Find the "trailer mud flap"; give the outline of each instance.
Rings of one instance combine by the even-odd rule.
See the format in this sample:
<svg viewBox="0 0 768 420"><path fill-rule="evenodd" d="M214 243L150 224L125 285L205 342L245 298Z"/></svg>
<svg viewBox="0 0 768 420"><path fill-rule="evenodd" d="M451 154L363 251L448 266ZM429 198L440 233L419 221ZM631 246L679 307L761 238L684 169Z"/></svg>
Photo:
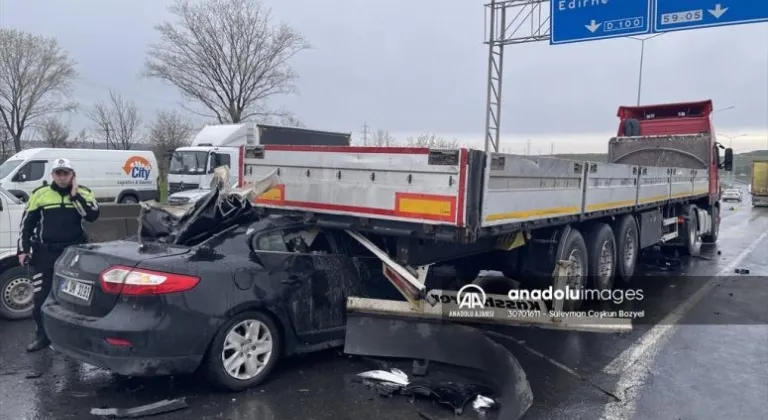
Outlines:
<svg viewBox="0 0 768 420"><path fill-rule="evenodd" d="M345 354L427 360L477 370L492 384L496 392L495 399L500 405L498 419L515 420L523 416L532 405L533 395L526 375L516 358L506 349L495 342L479 329L459 324L408 319L394 319L390 317L349 312L346 327Z"/></svg>

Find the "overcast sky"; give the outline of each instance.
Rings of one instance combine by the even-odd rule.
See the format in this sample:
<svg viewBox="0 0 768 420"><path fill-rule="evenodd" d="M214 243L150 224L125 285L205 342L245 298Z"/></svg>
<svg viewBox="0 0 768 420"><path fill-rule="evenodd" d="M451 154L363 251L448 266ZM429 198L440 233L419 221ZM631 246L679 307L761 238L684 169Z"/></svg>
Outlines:
<svg viewBox="0 0 768 420"><path fill-rule="evenodd" d="M328 0L267 0L275 18L289 23L305 35L314 47L294 58L293 67L300 75L298 95L274 99L274 105L289 107L308 127L360 133L364 124L389 130L399 140L428 130L481 148L484 135L487 65L487 48L484 44L484 0ZM522 154L529 139L532 153L548 153L553 143L555 152L604 152L609 136L617 130L616 107L635 104L641 42L630 39L616 39L554 46L544 42L510 46L505 51L502 124L502 149ZM726 135L737 136L732 143L737 152L768 147L768 23L668 33L646 42L642 102L649 103L713 99L716 109L735 107L715 114L716 128ZM142 68L146 45L156 38L153 25L170 17L165 9L170 0L0 0L0 25L56 37L80 64L76 98L85 106L104 96L111 87L138 104L149 120L156 109L174 107L179 97L172 88L136 77ZM87 120L77 116L72 122L76 128L85 128Z"/></svg>

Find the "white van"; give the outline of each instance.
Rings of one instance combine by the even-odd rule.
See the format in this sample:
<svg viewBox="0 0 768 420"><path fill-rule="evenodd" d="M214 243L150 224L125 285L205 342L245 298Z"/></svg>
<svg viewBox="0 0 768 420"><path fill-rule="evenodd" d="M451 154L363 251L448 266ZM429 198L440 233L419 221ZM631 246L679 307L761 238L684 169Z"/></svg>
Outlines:
<svg viewBox="0 0 768 420"><path fill-rule="evenodd" d="M52 162L58 158L65 158L70 160L76 172L78 184L89 188L99 202L133 203L150 200L159 200L158 177L159 172L156 157L152 151L87 149L34 148L21 151L14 155L0 165L0 186L25 202L32 191L44 184L51 182L51 172Z"/></svg>

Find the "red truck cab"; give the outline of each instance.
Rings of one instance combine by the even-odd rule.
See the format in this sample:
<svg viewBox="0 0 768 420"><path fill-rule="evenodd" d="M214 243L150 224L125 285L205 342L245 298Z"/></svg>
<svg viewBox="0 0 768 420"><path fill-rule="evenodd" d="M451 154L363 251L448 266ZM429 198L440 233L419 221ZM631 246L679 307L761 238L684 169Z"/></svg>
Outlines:
<svg viewBox="0 0 768 420"><path fill-rule="evenodd" d="M659 166L672 166L709 169L710 191L710 204L714 205L720 199L721 191L719 169L732 170L732 149L725 149L725 157L721 162L719 149L724 147L717 141L711 118L713 103L710 99L705 101L636 106L620 106L617 115L620 120L617 137L649 137L649 147L652 143L659 161ZM673 158L661 157L665 153Z"/></svg>

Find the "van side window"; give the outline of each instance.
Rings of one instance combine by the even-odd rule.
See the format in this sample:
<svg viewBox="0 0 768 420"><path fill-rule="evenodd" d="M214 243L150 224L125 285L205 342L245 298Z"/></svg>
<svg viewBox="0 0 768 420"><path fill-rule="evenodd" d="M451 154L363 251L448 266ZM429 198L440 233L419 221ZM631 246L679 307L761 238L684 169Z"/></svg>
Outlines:
<svg viewBox="0 0 768 420"><path fill-rule="evenodd" d="M44 177L45 173L45 161L31 161L26 164L20 169L15 178L17 182L31 182L40 180ZM24 178L20 178L23 173Z"/></svg>

